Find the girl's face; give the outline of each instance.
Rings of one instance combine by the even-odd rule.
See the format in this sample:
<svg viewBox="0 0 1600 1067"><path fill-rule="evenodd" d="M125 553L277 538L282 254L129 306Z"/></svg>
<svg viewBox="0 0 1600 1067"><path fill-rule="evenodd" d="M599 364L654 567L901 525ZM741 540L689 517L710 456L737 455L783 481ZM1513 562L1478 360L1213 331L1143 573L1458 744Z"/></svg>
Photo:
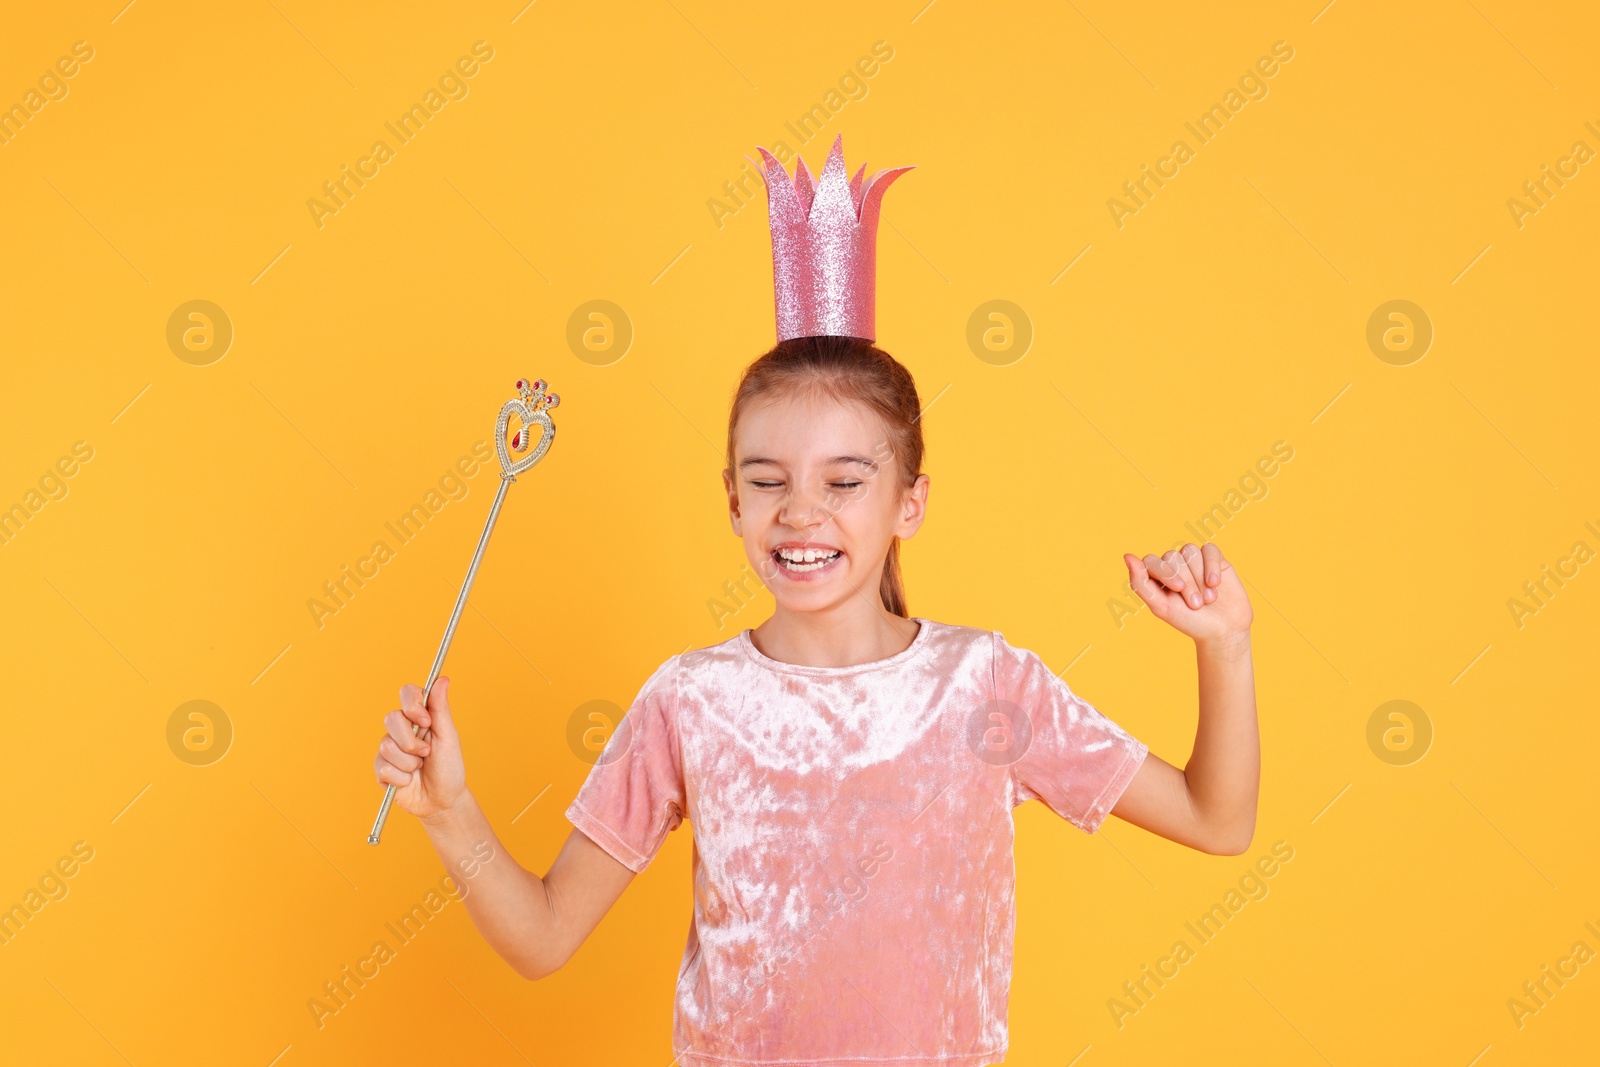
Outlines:
<svg viewBox="0 0 1600 1067"><path fill-rule="evenodd" d="M830 609L859 594L877 608L879 581L892 537L911 538L924 518L930 478L923 473L909 487L879 415L861 403L796 397L759 400L741 414L735 438L734 469L723 473L733 531L743 539L747 556L781 607L801 612Z"/></svg>

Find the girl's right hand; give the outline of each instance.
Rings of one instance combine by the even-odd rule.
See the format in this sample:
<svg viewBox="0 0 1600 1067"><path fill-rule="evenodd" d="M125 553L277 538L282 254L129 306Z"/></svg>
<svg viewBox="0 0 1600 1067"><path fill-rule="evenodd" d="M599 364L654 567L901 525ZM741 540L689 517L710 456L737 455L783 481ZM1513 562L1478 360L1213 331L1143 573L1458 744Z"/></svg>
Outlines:
<svg viewBox="0 0 1600 1067"><path fill-rule="evenodd" d="M395 801L403 811L424 819L450 810L466 793L464 764L448 701L449 678L441 677L434 684L426 709L423 705L421 688L407 684L400 689L401 709L389 712L384 719L387 734L380 742L374 765L379 783L396 786ZM413 725L430 732L426 739L412 732Z"/></svg>

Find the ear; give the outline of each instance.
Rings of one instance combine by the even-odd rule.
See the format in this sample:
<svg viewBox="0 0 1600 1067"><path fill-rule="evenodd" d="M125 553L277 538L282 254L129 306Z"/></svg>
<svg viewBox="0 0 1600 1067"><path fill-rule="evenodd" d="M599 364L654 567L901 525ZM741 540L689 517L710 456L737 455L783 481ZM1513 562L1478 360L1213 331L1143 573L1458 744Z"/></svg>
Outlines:
<svg viewBox="0 0 1600 1067"><path fill-rule="evenodd" d="M730 520L733 533L742 538L742 520L739 508L739 501L737 488L734 482L731 470L725 469L722 473L725 491L728 497Z"/></svg>
<svg viewBox="0 0 1600 1067"><path fill-rule="evenodd" d="M930 476L924 473L918 476L911 487L904 491L900 507L899 520L894 533L902 540L908 539L916 533L925 519L928 496L931 485Z"/></svg>

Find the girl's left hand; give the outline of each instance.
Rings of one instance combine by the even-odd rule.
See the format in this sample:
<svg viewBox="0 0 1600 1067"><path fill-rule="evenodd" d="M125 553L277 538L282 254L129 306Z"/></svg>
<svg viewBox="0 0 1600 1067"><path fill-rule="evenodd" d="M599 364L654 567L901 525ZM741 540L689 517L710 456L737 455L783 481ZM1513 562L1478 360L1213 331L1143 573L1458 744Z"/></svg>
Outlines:
<svg viewBox="0 0 1600 1067"><path fill-rule="evenodd" d="M1142 558L1124 553L1131 587L1157 617L1200 644L1226 643L1246 636L1253 619L1253 611L1238 574L1214 543L1208 542L1203 547L1189 543L1160 557L1149 553Z"/></svg>

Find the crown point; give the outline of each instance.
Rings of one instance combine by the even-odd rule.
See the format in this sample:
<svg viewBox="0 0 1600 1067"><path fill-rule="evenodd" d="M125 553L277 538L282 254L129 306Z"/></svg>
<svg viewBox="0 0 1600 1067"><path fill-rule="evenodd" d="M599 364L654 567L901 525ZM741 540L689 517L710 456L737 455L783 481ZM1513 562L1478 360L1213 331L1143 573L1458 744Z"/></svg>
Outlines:
<svg viewBox="0 0 1600 1067"><path fill-rule="evenodd" d="M815 200L816 188L813 177L802 158L797 157L794 184L803 212L809 214Z"/></svg>
<svg viewBox="0 0 1600 1067"><path fill-rule="evenodd" d="M858 215L862 227L871 226L875 229L883 197L890 185L899 177L914 168L910 166L905 166L876 172L869 181L863 195L861 208Z"/></svg>
<svg viewBox="0 0 1600 1067"><path fill-rule="evenodd" d="M768 196L769 206L769 226L781 230L790 226L804 226L807 208L803 208L797 191L782 163L768 149L757 147L765 165L761 172Z"/></svg>
<svg viewBox="0 0 1600 1067"><path fill-rule="evenodd" d="M822 173L825 178L829 172L836 172L843 176L845 169L841 134L834 143L825 160Z"/></svg>
<svg viewBox="0 0 1600 1067"><path fill-rule="evenodd" d="M762 160L760 168L764 177L770 180L780 177L786 180L788 176L783 164L766 148L758 146L757 151Z"/></svg>
<svg viewBox="0 0 1600 1067"><path fill-rule="evenodd" d="M862 182L866 169L867 164L863 163L850 181L850 190L852 202L858 218L862 201Z"/></svg>

